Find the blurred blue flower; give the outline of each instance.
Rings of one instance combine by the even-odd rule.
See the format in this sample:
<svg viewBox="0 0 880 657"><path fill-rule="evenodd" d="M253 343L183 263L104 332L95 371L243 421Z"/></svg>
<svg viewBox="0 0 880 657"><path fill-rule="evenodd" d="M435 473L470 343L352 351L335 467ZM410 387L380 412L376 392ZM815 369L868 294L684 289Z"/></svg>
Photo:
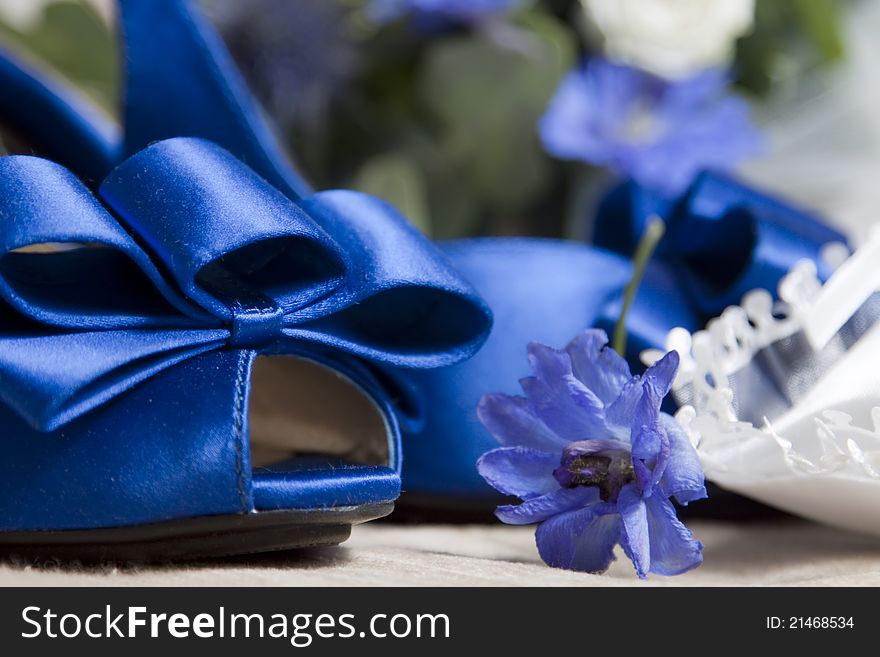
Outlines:
<svg viewBox="0 0 880 657"><path fill-rule="evenodd" d="M458 24L469 25L476 24L508 11L519 5L523 4L524 0L372 0L369 6L369 13L374 20L381 23L388 22L407 15L412 17L420 27L427 28Z"/></svg>
<svg viewBox="0 0 880 657"><path fill-rule="evenodd" d="M502 494L520 497L522 504L499 506L495 514L506 524L537 524L536 541L540 556L551 566L590 572L604 572L614 559L613 547L620 543L642 579L649 573L674 576L702 564L702 545L678 519L670 497L683 504L706 497L703 473L695 450L677 422L659 408L670 388L680 362L676 351L667 354L640 377L633 377L624 359L607 346L607 336L602 330L587 330L561 351L533 342L527 349L534 376L520 380L526 397L493 394L483 397L478 408L479 419L503 446L483 454L476 465L484 479Z"/></svg>
<svg viewBox="0 0 880 657"><path fill-rule="evenodd" d="M546 150L554 156L609 167L645 186L670 195L682 193L700 170L710 168L724 170L761 151L763 140L751 122L747 103L729 93L727 76L721 69L710 69L694 77L679 81L668 81L643 71L596 58L573 71L563 79L539 125L540 135Z"/></svg>

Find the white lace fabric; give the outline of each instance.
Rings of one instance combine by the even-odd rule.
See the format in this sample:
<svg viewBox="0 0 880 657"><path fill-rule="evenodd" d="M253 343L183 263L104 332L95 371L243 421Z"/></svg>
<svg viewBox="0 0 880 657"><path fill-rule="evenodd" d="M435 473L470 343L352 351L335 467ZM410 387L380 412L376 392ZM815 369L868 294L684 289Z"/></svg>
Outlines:
<svg viewBox="0 0 880 657"><path fill-rule="evenodd" d="M724 488L809 519L850 530L880 535L880 321L860 331L858 339L844 349L825 349L833 358L814 358L835 337L829 328L844 326L861 299L880 287L880 261L875 257L880 246L880 231L842 265L822 287L811 263L801 263L780 283L780 301L775 306L766 290L749 293L740 306L730 307L697 334L677 329L669 334L667 350L677 349L683 361L672 392L686 395L688 402L676 415L698 451L707 479ZM790 341L795 337L815 351L804 355L821 363L814 376L804 382L803 393L776 414L761 415L762 396L748 387L763 372L757 362L782 341ZM734 410L743 406L743 396L759 421L742 421ZM868 265L876 271L877 287L865 280ZM642 358L651 363L661 352L645 353ZM739 375L738 386L731 383ZM741 377L744 370L752 377Z"/></svg>

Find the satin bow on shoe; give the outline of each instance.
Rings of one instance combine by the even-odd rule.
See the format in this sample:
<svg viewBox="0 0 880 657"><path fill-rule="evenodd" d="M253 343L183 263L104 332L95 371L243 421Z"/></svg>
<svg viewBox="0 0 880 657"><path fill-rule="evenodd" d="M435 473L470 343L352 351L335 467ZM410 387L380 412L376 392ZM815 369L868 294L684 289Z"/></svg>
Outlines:
<svg viewBox="0 0 880 657"><path fill-rule="evenodd" d="M164 369L209 350L246 347L272 353L283 343L285 351L338 350L375 362L417 368L444 366L467 358L481 346L491 326L490 312L474 291L452 270L443 256L388 205L367 195L343 191L321 192L294 203L221 148L200 139L180 138L156 143L119 165L99 187L104 206L70 173L55 163L28 156L0 157L0 295L7 305L0 314L0 398L37 428L54 430Z"/></svg>
<svg viewBox="0 0 880 657"><path fill-rule="evenodd" d="M816 215L721 174L707 171L700 175L680 198L667 198L632 182L626 182L611 190L600 203L595 224L595 244L627 256L631 256L650 216L660 217L666 224L666 234L658 246L655 257L669 267L690 298L695 311L705 320L739 301L750 290L762 288L775 293L779 282L800 259L814 261L820 281L826 281L835 266L822 254L829 244L839 245L842 253L849 253L848 240L843 234L827 225Z"/></svg>
<svg viewBox="0 0 880 657"><path fill-rule="evenodd" d="M666 235L656 251L657 271L644 285L664 289L672 285L682 289L694 319L685 325L694 329L754 288L774 289L793 264L803 258L815 261L822 281L832 272L821 256L826 243L847 243L845 236L824 224L818 217L732 179L707 171L680 198L669 198L630 182L621 185L606 195L596 218L595 244L630 258L650 216L657 215L667 224ZM225 147L292 199L309 194L309 186L288 162L218 35L191 9L189 0L169 0L165 3L136 0L120 0L120 15L124 29L127 58L125 125L122 152L133 153L155 140L182 135L198 135ZM655 347L654 337L663 338L670 327L666 312L652 312L633 318L634 346ZM602 326L613 325L621 307L610 305ZM479 290L481 281L470 280Z"/></svg>
<svg viewBox="0 0 880 657"><path fill-rule="evenodd" d="M798 261L807 260L814 264L820 282L828 279L841 258L850 252L846 237L809 212L715 172L704 171L684 194L676 198L666 197L629 181L612 188L600 202L595 218L595 245L599 254L609 250L629 260L652 217L662 218L666 230L647 268L637 296L626 317L628 341L625 355L633 368L642 368L640 356L644 350L663 348L669 331L677 326L694 331L753 289L765 289L775 296L780 281ZM621 292L630 275L621 283L616 268L599 264L591 272L591 284L598 288L604 278L606 302L588 324L612 333L623 308ZM477 278L468 278L485 297L484 286L492 285ZM546 295L557 284L547 276L542 283ZM617 295L609 293L616 287Z"/></svg>

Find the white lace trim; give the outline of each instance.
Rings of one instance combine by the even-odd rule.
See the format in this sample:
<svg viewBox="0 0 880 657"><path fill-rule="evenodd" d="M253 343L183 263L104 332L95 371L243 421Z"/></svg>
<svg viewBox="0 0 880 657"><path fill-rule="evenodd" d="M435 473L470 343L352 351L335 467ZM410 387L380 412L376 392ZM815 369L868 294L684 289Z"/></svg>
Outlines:
<svg viewBox="0 0 880 657"><path fill-rule="evenodd" d="M749 292L740 305L727 307L720 316L709 321L706 329L690 334L686 329L676 328L668 333L665 351L647 350L640 355L646 364L652 364L667 351L677 350L681 358L681 364L673 388L678 389L692 383L699 408L711 408L717 415L734 417L726 409L730 407L729 375L745 366L761 349L800 330L804 320L822 289L814 263L802 260L779 282L779 301L774 302L769 291L760 289Z"/></svg>
<svg viewBox="0 0 880 657"><path fill-rule="evenodd" d="M667 337L667 351L677 350L682 362L672 389L692 386L693 405L681 408L676 417L691 438L710 478L762 479L791 475L825 475L844 472L851 476L880 480L880 398L870 412L873 427L867 428L855 426L851 415L840 410L822 409L798 418L797 404L790 414L794 419L781 422L787 432L794 430L797 435L783 435L765 418L762 427L738 420L733 407L729 376L747 364L762 349L803 329L820 304L829 305L822 292L833 282L840 289L840 276L852 276L853 271L845 265L859 256L862 250L845 260L839 257L840 248L829 249L829 265L837 265L837 269L825 287L818 281L814 263L807 261L799 262L779 284L780 301L774 302L766 290L755 290L745 296L741 305L729 307L718 317L709 322L706 329L692 334L683 329L673 329ZM654 350L642 353L642 360L650 365L666 352ZM880 231L871 240L875 249L880 243Z"/></svg>
<svg viewBox="0 0 880 657"><path fill-rule="evenodd" d="M676 418L692 441L710 479L758 480L764 478L777 478L788 474L797 476L841 474L880 481L880 408L874 407L871 412L873 427L865 428L854 425L852 416L842 411L825 410L813 419L813 437L819 446L817 456L808 456L797 448L793 441L780 435L768 421L761 429L750 423L723 419L708 413L700 414L691 406L685 406L676 413ZM765 459L761 468L749 468L749 459L740 457L753 452L757 458ZM798 439L801 443L808 437L799 431Z"/></svg>

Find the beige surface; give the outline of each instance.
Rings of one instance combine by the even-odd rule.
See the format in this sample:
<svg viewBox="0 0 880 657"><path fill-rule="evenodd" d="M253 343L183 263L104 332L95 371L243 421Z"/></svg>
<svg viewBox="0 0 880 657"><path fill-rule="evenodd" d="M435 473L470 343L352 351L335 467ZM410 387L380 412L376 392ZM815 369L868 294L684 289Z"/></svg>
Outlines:
<svg viewBox="0 0 880 657"><path fill-rule="evenodd" d="M700 569L676 578L655 577L641 584L622 555L605 577L548 569L536 556L531 528L498 526L415 526L372 524L356 528L350 541L338 548L313 549L297 554L275 555L193 566L131 569L74 569L21 567L11 564L0 565L0 586L23 585L105 585L182 586L253 585L258 586L411 585L418 586L475 585L550 585L554 586L637 585L867 585L880 586L880 539L873 539L796 521L772 524L739 525L720 523L689 523L705 546L705 563Z"/></svg>

